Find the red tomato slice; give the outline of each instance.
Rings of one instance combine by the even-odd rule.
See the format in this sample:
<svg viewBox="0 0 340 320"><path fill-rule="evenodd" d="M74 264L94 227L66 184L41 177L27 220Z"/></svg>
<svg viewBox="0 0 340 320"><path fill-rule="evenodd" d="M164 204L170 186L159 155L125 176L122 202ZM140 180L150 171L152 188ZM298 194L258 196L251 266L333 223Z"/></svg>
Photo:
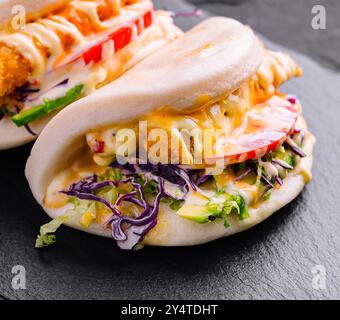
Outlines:
<svg viewBox="0 0 340 320"><path fill-rule="evenodd" d="M153 15L152 17L153 12L151 11L150 11L146 13L143 18L144 20L144 28L147 28L152 25L153 19Z"/></svg>
<svg viewBox="0 0 340 320"><path fill-rule="evenodd" d="M105 142L103 141L95 140L91 142L91 148L93 153L96 154L100 154L104 152L105 148Z"/></svg>
<svg viewBox="0 0 340 320"><path fill-rule="evenodd" d="M125 27L127 28L123 28L117 31L113 38L115 46L115 50L116 52L120 50L126 46L130 43L132 39L132 35L133 31L131 27Z"/></svg>
<svg viewBox="0 0 340 320"><path fill-rule="evenodd" d="M77 58L72 61L74 61L82 57L87 65L88 64L93 61L95 63L101 61L102 55L103 45L109 41L112 40L114 43L115 52L117 52L125 47L132 42L133 38L133 30L135 25L137 28L137 35L140 35L144 30L152 25L153 21L153 12L149 11L142 16L126 24L108 36L102 41L86 51L81 55Z"/></svg>
<svg viewBox="0 0 340 320"><path fill-rule="evenodd" d="M264 104L258 105L252 108L245 116L244 126L240 129L234 131L223 144L225 165L239 163L249 160L261 158L264 155L282 145L289 135L293 133L299 114L300 106L297 104L293 105L285 99L277 96L275 96Z"/></svg>
<svg viewBox="0 0 340 320"><path fill-rule="evenodd" d="M102 43L91 48L86 52L83 54L83 58L86 64L88 64L92 61L96 63L100 61L102 57Z"/></svg>

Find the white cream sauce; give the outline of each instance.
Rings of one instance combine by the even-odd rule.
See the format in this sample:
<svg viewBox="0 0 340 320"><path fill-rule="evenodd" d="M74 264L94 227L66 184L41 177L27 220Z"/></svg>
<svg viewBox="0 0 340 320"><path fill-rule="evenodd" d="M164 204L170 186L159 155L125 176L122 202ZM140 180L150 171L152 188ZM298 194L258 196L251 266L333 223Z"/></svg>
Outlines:
<svg viewBox="0 0 340 320"><path fill-rule="evenodd" d="M28 24L22 33L14 33L9 35L1 36L0 41L10 47L14 47L26 58L32 62L34 72L30 80L36 79L37 77L41 76L46 72L51 71L53 67L63 53L61 49L61 42L57 34L57 32L70 36L76 42L72 47L72 52L65 58L61 64L71 61L73 57L90 47L104 39L110 34L132 20L144 14L153 8L152 2L148 0L140 0L140 2L127 6L121 10L121 14L105 21L100 21L97 11L98 2L73 1L71 5L84 12L96 24L104 31L88 37L83 36L76 26L61 16L56 15L51 18L40 19L33 23ZM50 55L50 59L45 59L42 51L33 42L31 36L34 35L48 51Z"/></svg>

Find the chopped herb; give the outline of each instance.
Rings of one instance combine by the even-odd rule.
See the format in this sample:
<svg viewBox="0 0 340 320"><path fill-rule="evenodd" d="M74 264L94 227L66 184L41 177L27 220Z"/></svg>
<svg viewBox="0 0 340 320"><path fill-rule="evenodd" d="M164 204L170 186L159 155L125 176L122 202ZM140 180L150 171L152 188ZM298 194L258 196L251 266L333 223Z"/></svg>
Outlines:
<svg viewBox="0 0 340 320"><path fill-rule="evenodd" d="M268 191L264 193L262 197L263 202L264 201L267 201L271 199L272 193L269 191Z"/></svg>
<svg viewBox="0 0 340 320"><path fill-rule="evenodd" d="M108 181L112 180L115 181L119 181L123 179L123 175L120 169L114 168L109 168L104 174L100 176L98 176L98 181Z"/></svg>
<svg viewBox="0 0 340 320"><path fill-rule="evenodd" d="M70 198L69 202L75 206L73 207L76 207L80 205L80 200L78 198L74 197L70 197Z"/></svg>
<svg viewBox="0 0 340 320"><path fill-rule="evenodd" d="M230 226L229 222L227 218L225 218L224 221L224 226L227 230Z"/></svg>
<svg viewBox="0 0 340 320"><path fill-rule="evenodd" d="M293 167L295 166L295 163L294 158L291 154L287 153L284 158L283 160L288 164Z"/></svg>
<svg viewBox="0 0 340 320"><path fill-rule="evenodd" d="M175 211L177 211L184 205L185 201L181 200L173 200L171 204L170 203L170 208Z"/></svg>
<svg viewBox="0 0 340 320"><path fill-rule="evenodd" d="M247 206L245 200L241 195L236 195L238 196L232 196L233 199L237 204L239 208L239 214L240 220L244 220L249 218L250 217Z"/></svg>
<svg viewBox="0 0 340 320"><path fill-rule="evenodd" d="M241 162L243 163L239 163L231 165L231 168L232 170L235 175L240 175L238 174L246 170L247 168L247 162Z"/></svg>
<svg viewBox="0 0 340 320"><path fill-rule="evenodd" d="M152 195L156 195L157 193L158 187L158 183L155 181L153 180L149 182L143 189L143 191L147 194Z"/></svg>
<svg viewBox="0 0 340 320"><path fill-rule="evenodd" d="M237 214L239 216L240 220L244 220L250 217L246 203L244 198L240 195L230 195L223 191L219 191L213 199L208 202L207 206L208 210L213 216L217 218L221 218L225 220L225 227L229 227L229 223L227 219L227 216L233 213Z"/></svg>

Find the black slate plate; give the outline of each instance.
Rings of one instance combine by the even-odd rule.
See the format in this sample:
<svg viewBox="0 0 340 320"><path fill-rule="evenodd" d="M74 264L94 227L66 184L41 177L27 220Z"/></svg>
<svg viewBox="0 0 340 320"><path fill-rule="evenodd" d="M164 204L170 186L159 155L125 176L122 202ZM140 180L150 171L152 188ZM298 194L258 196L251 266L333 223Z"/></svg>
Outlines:
<svg viewBox="0 0 340 320"><path fill-rule="evenodd" d="M339 190L340 172L338 164L340 157L340 98L339 91L340 75L326 70L308 58L285 48L301 65L305 72L305 78L291 81L285 88L286 92L297 94L304 105L306 117L312 130L319 139L315 154L314 181L295 201L260 225L247 232L202 246L189 248L148 248L138 252L128 253L119 251L112 241L95 237L65 228L58 233L58 242L54 247L41 251L34 250L34 241L40 225L48 221L40 207L34 202L23 174L25 160L29 154L31 146L0 153L1 170L0 231L0 298L17 299L239 299L279 299L340 298L339 268L340 226L339 211L340 203ZM13 290L11 268L16 265L22 265L26 268L27 290ZM312 268L316 265L323 265L326 269L326 289L317 291L312 286ZM178 0L164 1L169 9L182 10L184 6ZM194 19L179 21L186 28L198 21ZM280 48L268 42L271 47Z"/></svg>

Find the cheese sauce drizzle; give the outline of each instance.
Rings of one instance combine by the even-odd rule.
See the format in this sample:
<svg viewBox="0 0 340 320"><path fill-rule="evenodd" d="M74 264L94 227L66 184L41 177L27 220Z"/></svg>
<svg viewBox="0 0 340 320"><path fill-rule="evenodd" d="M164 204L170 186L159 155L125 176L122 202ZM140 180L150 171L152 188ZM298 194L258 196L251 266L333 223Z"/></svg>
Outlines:
<svg viewBox="0 0 340 320"><path fill-rule="evenodd" d="M0 43L4 44L10 47L14 47L28 60L32 63L33 71L31 78L34 79L60 65L66 56L82 52L85 48L94 44L100 39L104 39L117 28L125 24L129 25L133 20L153 10L153 3L149 0L124 1L110 0L100 0L92 1L76 0L71 2L60 12L48 16L26 25L23 31L14 33L0 37ZM145 27L144 23L138 23L141 32Z"/></svg>
<svg viewBox="0 0 340 320"><path fill-rule="evenodd" d="M212 136L217 137L219 132L223 131L225 137L228 137L228 152L238 154L250 151L240 145L237 139L244 132L251 134L250 130L257 130L257 117L261 115L262 106L287 104L286 99L277 90L279 86L291 78L302 74L301 70L295 62L287 55L276 52L266 51L263 63L252 79L247 83L243 85L227 98L206 108L188 115L180 115L162 110L154 112L144 118L148 125L149 130L161 128L172 134L181 148L181 159L190 165L194 165L194 156L192 150L187 144L182 134L183 130L208 129L212 130ZM94 161L99 165L109 165L116 155L115 144L115 135L122 127L111 127L96 131L87 134L87 141L93 154ZM280 129L285 129L285 121L276 120L267 124L267 128ZM195 148L203 150L202 142L198 137L195 141ZM134 128L138 137L138 124L131 124L124 127ZM291 115L283 110L281 116L286 121ZM297 112L301 113L300 104L296 104ZM98 142L103 146L102 150L98 150ZM256 118L247 117L246 114L250 114ZM217 146L219 141L212 141ZM235 162L242 161L238 157ZM290 122L295 122L294 118Z"/></svg>

